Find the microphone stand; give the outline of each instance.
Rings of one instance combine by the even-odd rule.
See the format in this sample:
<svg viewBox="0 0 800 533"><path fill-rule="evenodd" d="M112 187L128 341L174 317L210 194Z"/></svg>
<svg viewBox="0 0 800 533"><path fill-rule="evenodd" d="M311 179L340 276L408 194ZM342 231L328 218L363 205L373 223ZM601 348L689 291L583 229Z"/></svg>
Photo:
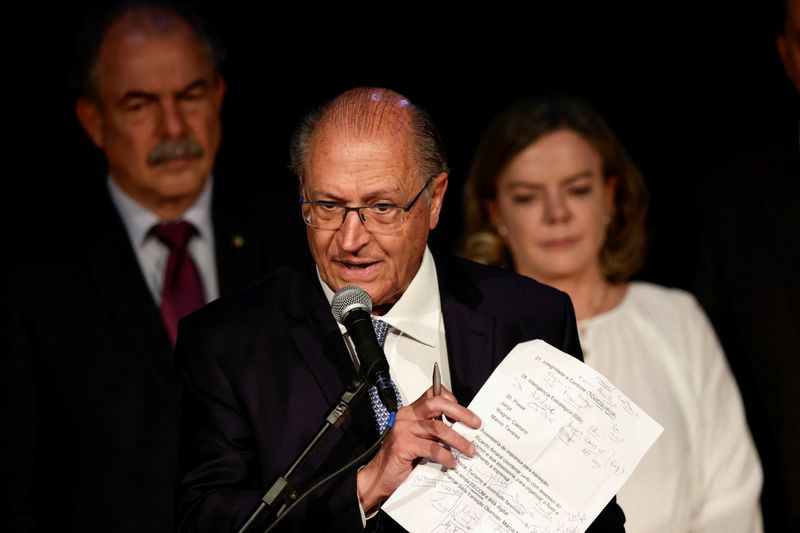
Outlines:
<svg viewBox="0 0 800 533"><path fill-rule="evenodd" d="M367 389L367 384L361 377L356 377L343 393L326 417L325 422L303 451L296 458L284 475L276 479L261 499L261 502L245 523L238 531L238 533L249 533L256 524L263 521L271 515L273 521L281 517L287 508L297 497L297 493L290 483L292 477L331 428L341 426L347 419L351 413L351 409L359 403Z"/></svg>

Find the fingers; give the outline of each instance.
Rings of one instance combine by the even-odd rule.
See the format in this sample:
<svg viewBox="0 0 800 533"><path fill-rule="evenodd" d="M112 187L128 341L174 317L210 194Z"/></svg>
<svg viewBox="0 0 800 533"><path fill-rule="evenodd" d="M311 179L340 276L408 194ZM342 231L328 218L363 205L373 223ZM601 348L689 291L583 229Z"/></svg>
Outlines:
<svg viewBox="0 0 800 533"><path fill-rule="evenodd" d="M429 448L430 454L426 456L440 464L451 468L456 466L456 461L449 449L454 449L465 455L472 457L475 452L475 446L468 440L445 423L440 420L429 420L420 423L420 426L426 430L428 435L432 436L437 442L433 442L434 446Z"/></svg>
<svg viewBox="0 0 800 533"><path fill-rule="evenodd" d="M414 403L399 410L397 416L397 420L424 420L437 418L444 414L451 421L458 421L472 428L479 428L481 423L480 418L467 408L460 405L453 399L448 398L443 394L440 396L430 396L424 395ZM451 393L447 393L453 398Z"/></svg>
<svg viewBox="0 0 800 533"><path fill-rule="evenodd" d="M471 428L480 428L481 420L472 411L443 396L430 396L424 395L414 403L399 410L393 432L398 439L412 445L411 449L416 457L429 458L445 466L451 467L455 466L455 460L448 448L452 448L468 456L473 456L475 452L474 446L464 437L439 418L443 413L452 421L459 421Z"/></svg>
<svg viewBox="0 0 800 533"><path fill-rule="evenodd" d="M457 420L472 428L480 427L481 420L472 411L458 404L451 392L443 388L441 396L433 396L427 393L410 405L400 409L391 432L378 453L357 475L357 485L359 497L365 509L371 509L387 498L407 478L419 458L426 458L448 468L453 468L458 464L451 450L456 450L465 456L474 456L475 448L472 443L437 417L445 413L451 420Z"/></svg>
<svg viewBox="0 0 800 533"><path fill-rule="evenodd" d="M451 450L443 446L432 441L429 441L428 449L425 455L428 459L447 468L456 468L457 462Z"/></svg>
<svg viewBox="0 0 800 533"><path fill-rule="evenodd" d="M458 402L455 396L444 386L440 386L440 395L447 399L456 403ZM433 386L427 390L424 396L427 397L434 397ZM448 423L447 417L443 415L441 417L437 417Z"/></svg>
<svg viewBox="0 0 800 533"><path fill-rule="evenodd" d="M448 390L443 384L440 388L441 392L441 396L451 401L458 403L457 399L450 390ZM427 389L420 399L427 398L431 398L435 397L433 390L433 387L429 387L431 388Z"/></svg>

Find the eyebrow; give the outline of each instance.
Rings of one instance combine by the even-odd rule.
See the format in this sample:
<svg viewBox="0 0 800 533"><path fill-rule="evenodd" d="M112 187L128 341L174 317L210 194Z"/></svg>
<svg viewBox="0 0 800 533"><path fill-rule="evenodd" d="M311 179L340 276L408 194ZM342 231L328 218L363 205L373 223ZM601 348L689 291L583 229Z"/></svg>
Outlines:
<svg viewBox="0 0 800 533"><path fill-rule="evenodd" d="M589 170L585 170L567 177L559 181L559 185L569 185L582 179L591 177L593 173ZM543 188L542 184L518 181L513 181L507 184L506 183L506 188L527 188L536 189Z"/></svg>
<svg viewBox="0 0 800 533"><path fill-rule="evenodd" d="M140 99L151 101L155 101L159 99L158 94L140 90L132 90L127 92L118 100L118 104L123 104L131 100ZM210 87L210 83L206 80L201 78L192 82L183 88L173 93L178 96L182 96L196 89L201 88L206 89Z"/></svg>
<svg viewBox="0 0 800 533"><path fill-rule="evenodd" d="M191 83L181 90L180 90L175 94L180 95L184 95L193 91L196 89L206 89L210 88L211 84L207 80L203 79L198 79Z"/></svg>
<svg viewBox="0 0 800 533"><path fill-rule="evenodd" d="M118 105L122 105L131 100L140 99L151 101L157 100L157 95L148 92L136 90L132 90L125 93L118 101Z"/></svg>
<svg viewBox="0 0 800 533"><path fill-rule="evenodd" d="M382 197L386 197L390 195L399 193L400 189L396 188L394 189L385 189L372 192L365 196L366 199L363 204L358 205L366 206L375 205L376 199ZM324 200L314 200L317 201L321 201L333 203L338 203L343 205L347 203L344 198L340 197L333 193L329 193L324 191L314 191L306 190L306 194L310 197L313 196L327 198Z"/></svg>

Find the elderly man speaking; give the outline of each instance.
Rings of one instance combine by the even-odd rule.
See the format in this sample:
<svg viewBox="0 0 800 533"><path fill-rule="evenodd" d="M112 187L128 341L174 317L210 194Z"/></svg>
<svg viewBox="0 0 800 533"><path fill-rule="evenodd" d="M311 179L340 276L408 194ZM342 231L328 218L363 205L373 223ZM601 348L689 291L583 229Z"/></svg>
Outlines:
<svg viewBox="0 0 800 533"><path fill-rule="evenodd" d="M429 251L428 233L437 226L448 182L448 170L438 134L428 115L403 96L385 89L359 88L345 92L307 117L298 128L292 144L292 166L299 179L301 211L314 264L278 272L247 290L223 298L182 322L177 349L185 387L179 496L180 529L184 531L232 531L244 523L268 486L277 479L315 434L331 406L355 376L359 361L347 332L334 320L330 305L336 291L348 285L358 286L371 297L378 341L383 343L400 406L395 424L379 451L351 472L320 488L285 517L280 526L292 531L396 531L402 529L379 509L422 457L449 467L456 465L452 450L471 456L474 446L438 418L442 415L475 428L481 423L476 415L465 408L504 356L519 342L539 338L575 356L581 357L572 306L566 294L513 274ZM379 438L380 402L363 401L342 428L326 435L310 458L296 471L293 482L302 487L357 457ZM624 516L613 500L589 531L623 531ZM433 364L442 369L442 395L434 395L430 389Z"/></svg>

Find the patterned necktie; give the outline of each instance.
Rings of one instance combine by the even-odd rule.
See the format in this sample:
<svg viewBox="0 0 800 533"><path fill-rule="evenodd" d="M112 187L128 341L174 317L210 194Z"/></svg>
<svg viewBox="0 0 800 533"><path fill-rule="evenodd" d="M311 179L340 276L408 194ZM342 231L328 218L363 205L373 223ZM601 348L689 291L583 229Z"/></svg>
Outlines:
<svg viewBox="0 0 800 533"><path fill-rule="evenodd" d="M370 400L375 416L376 426L380 435L385 431L388 422L389 412L379 398L376 386L371 386L368 390ZM385 343L386 336L390 327L388 324L378 319L372 319L372 324L375 331L378 343L382 348ZM399 391L392 381L392 384L397 400L398 409L403 406Z"/></svg>
<svg viewBox="0 0 800 533"><path fill-rule="evenodd" d="M178 321L186 315L202 306L205 301L202 282L198 271L187 248L190 238L197 233L196 228L186 221L169 223L162 223L153 227L151 233L169 248L169 255L164 276L161 298L161 316L174 348L176 340Z"/></svg>

